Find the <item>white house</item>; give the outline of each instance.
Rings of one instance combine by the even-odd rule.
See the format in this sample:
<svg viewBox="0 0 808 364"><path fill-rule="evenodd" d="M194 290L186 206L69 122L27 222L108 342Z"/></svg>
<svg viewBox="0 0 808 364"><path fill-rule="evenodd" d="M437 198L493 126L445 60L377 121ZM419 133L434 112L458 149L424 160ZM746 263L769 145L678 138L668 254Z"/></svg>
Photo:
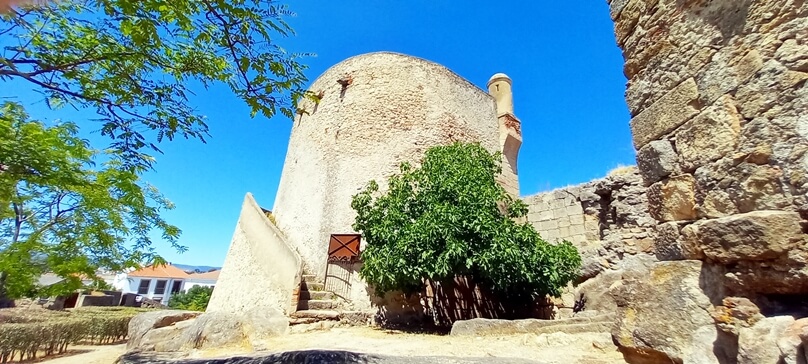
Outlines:
<svg viewBox="0 0 808 364"><path fill-rule="evenodd" d="M186 291L195 286L210 287L212 288L215 287L217 281L221 270L215 270L210 272L200 273L195 273L189 274L187 279L184 282L182 290Z"/></svg>
<svg viewBox="0 0 808 364"><path fill-rule="evenodd" d="M118 280L116 287L124 293L135 293L141 296L160 302L165 305L167 305L172 294L178 293L186 290L194 286L207 286L211 287L215 286L219 270L215 271L203 273L196 273L190 274L175 266L168 264L166 265L152 266L133 271L121 276Z"/></svg>

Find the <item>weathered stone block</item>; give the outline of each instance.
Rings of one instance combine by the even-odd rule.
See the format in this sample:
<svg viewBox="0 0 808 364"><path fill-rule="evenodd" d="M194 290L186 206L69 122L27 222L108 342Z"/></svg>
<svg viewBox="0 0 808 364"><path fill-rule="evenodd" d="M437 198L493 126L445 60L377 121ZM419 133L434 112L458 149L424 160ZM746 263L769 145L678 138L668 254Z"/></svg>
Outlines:
<svg viewBox="0 0 808 364"><path fill-rule="evenodd" d="M798 213L783 211L755 211L716 219L700 221L684 228L683 232L688 246L695 245L694 249L702 252L708 258L725 264L739 261L750 260L755 261L775 259L787 253L790 249L808 244L808 236L802 232L802 221Z"/></svg>
<svg viewBox="0 0 808 364"><path fill-rule="evenodd" d="M235 314L216 312L207 312L196 319L182 334L181 340L184 344L184 348L189 349L207 349L238 346L246 347L248 342L243 330L243 321Z"/></svg>
<svg viewBox="0 0 808 364"><path fill-rule="evenodd" d="M650 185L666 177L679 171L679 167L677 161L677 155L673 148L672 144L667 140L656 140L649 143L640 149L637 153L637 166L644 181L646 186Z"/></svg>
<svg viewBox="0 0 808 364"><path fill-rule="evenodd" d="M556 228L552 230L544 231L545 232L540 231L540 236L544 239L549 242L553 242L557 239L559 238L559 232Z"/></svg>
<svg viewBox="0 0 808 364"><path fill-rule="evenodd" d="M709 104L726 94L732 92L749 79L763 66L762 58L757 50L751 50L745 53L735 47L726 47L713 55L711 61L705 70L700 74L698 84L701 91L701 99L704 103Z"/></svg>
<svg viewBox="0 0 808 364"><path fill-rule="evenodd" d="M783 193L783 189L781 181L783 177L782 171L779 167L766 165L743 164L738 166L738 173L736 175L740 180L738 188L732 189L729 192L737 207L742 212L747 212L755 210L778 209L787 206L788 202Z"/></svg>
<svg viewBox="0 0 808 364"><path fill-rule="evenodd" d="M711 313L718 328L722 331L737 337L741 328L748 328L754 325L764 317L758 307L748 299L743 297L726 297L722 299L722 305L716 306Z"/></svg>
<svg viewBox="0 0 808 364"><path fill-rule="evenodd" d="M546 209L539 211L538 221L544 221L549 220L553 218L553 214L552 210Z"/></svg>
<svg viewBox="0 0 808 364"><path fill-rule="evenodd" d="M631 129L635 148L638 149L672 131L697 114L699 109L698 100L699 92L695 81L691 78L681 83L667 94L648 107L631 120Z"/></svg>
<svg viewBox="0 0 808 364"><path fill-rule="evenodd" d="M626 281L621 285L617 285L611 290L618 307L618 317L612 332L614 341L629 363L675 362L680 363L719 363L712 349L719 334L708 311L712 306L709 298L700 290L701 261L683 261L660 262L651 266L650 273L644 281ZM664 324L660 323L660 318L664 318Z"/></svg>
<svg viewBox="0 0 808 364"><path fill-rule="evenodd" d="M579 204L573 204L571 205L566 207L565 211L568 216L575 216L573 215L583 214L583 210Z"/></svg>
<svg viewBox="0 0 808 364"><path fill-rule="evenodd" d="M784 65L790 69L803 72L808 72L808 44L801 44L795 39L788 39L783 42L776 52L775 57Z"/></svg>
<svg viewBox="0 0 808 364"><path fill-rule="evenodd" d="M559 228L558 227L558 222L555 220L549 220L547 221L543 221L539 223L539 230L546 231Z"/></svg>
<svg viewBox="0 0 808 364"><path fill-rule="evenodd" d="M701 248L699 241L698 229L699 225L697 224L690 224L681 229L681 248L682 256L686 259L704 260L704 254Z"/></svg>
<svg viewBox="0 0 808 364"><path fill-rule="evenodd" d="M784 331L777 340L777 346L781 353L781 357L784 364L803 364L808 361L805 352L808 348L800 336L808 334L808 318L803 318L795 321L788 327Z"/></svg>
<svg viewBox="0 0 808 364"><path fill-rule="evenodd" d="M655 227L654 252L655 256L661 261L670 261L687 259L683 251L683 250L679 225L677 222L668 222L660 224Z"/></svg>
<svg viewBox="0 0 808 364"><path fill-rule="evenodd" d="M763 319L750 328L741 328L738 338L738 364L780 363L781 353L777 345L777 340L788 327L796 320L791 316L778 316Z"/></svg>
<svg viewBox="0 0 808 364"><path fill-rule="evenodd" d="M610 12L610 16L613 21L617 19L623 9L628 1L629 0L611 0L609 4Z"/></svg>
<svg viewBox="0 0 808 364"><path fill-rule="evenodd" d="M676 148L681 159L682 167L687 171L692 171L702 165L720 158L735 150L738 143L741 115L737 110L731 96L727 95L721 98L713 105L704 110L701 114L682 125L676 133Z"/></svg>
<svg viewBox="0 0 808 364"><path fill-rule="evenodd" d="M134 348L140 346L143 338L149 331L174 325L175 323L192 319L200 315L200 312L169 310L158 311L143 313L132 318L129 323L128 330L128 334L129 340L127 344L127 348Z"/></svg>
<svg viewBox="0 0 808 364"><path fill-rule="evenodd" d="M649 212L652 217L659 221L692 220L696 218L695 201L695 180L693 176L689 174L685 174L675 176L663 181L655 183L648 188L647 192Z"/></svg>
<svg viewBox="0 0 808 364"><path fill-rule="evenodd" d="M750 80L739 87L735 94L738 105L738 109L746 119L752 119L759 116L776 105L781 94L781 90L788 89L797 85L808 79L808 73L793 71L790 70L780 63L775 60L768 60L763 66Z"/></svg>
<svg viewBox="0 0 808 364"><path fill-rule="evenodd" d="M177 322L170 326L154 329L147 332L142 338L139 344L136 346L137 350L144 351L169 352L181 351L185 343L182 340L182 335L185 330L193 324L194 319L190 320Z"/></svg>
<svg viewBox="0 0 808 364"><path fill-rule="evenodd" d="M570 234L573 235L584 235L586 232L585 227L581 225L575 225L570 227Z"/></svg>
<svg viewBox="0 0 808 364"><path fill-rule="evenodd" d="M713 190L706 193L702 203L698 208L699 216L710 218L718 218L733 214L738 212L728 193L722 190Z"/></svg>

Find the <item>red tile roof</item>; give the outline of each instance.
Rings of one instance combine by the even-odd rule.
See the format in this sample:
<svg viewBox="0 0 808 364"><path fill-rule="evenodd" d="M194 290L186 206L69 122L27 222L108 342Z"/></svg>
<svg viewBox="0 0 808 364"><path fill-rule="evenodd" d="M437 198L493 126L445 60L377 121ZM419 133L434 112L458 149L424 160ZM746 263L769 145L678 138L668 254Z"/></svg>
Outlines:
<svg viewBox="0 0 808 364"><path fill-rule="evenodd" d="M128 275L132 277L162 278L167 278L176 279L187 278L190 276L186 272L181 269L171 265L160 265L154 266L145 267L130 273Z"/></svg>

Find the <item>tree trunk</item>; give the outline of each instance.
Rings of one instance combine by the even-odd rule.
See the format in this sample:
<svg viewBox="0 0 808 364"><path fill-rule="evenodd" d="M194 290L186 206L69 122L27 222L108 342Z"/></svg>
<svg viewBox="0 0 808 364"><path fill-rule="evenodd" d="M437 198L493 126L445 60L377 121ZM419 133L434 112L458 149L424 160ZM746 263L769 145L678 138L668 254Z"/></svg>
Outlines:
<svg viewBox="0 0 808 364"><path fill-rule="evenodd" d="M6 284L8 276L7 272L0 272L0 308L8 308L15 307L14 300L7 297L7 291Z"/></svg>

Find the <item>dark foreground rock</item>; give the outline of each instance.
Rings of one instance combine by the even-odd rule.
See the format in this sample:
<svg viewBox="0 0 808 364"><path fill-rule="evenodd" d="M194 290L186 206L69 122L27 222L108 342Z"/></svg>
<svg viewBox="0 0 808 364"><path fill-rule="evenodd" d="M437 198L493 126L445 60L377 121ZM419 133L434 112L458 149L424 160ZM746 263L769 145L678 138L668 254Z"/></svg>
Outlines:
<svg viewBox="0 0 808 364"><path fill-rule="evenodd" d="M300 363L311 364L322 363L347 364L352 363L375 364L414 364L419 363L456 364L481 364L485 363L502 364L541 364L541 362L515 358L500 358L494 357L472 358L442 357L411 357L376 355L342 351L320 350L305 350L271 354L260 356L223 358L217 359L179 359L169 354L149 353L127 353L119 359L118 364L277 364L291 364Z"/></svg>

